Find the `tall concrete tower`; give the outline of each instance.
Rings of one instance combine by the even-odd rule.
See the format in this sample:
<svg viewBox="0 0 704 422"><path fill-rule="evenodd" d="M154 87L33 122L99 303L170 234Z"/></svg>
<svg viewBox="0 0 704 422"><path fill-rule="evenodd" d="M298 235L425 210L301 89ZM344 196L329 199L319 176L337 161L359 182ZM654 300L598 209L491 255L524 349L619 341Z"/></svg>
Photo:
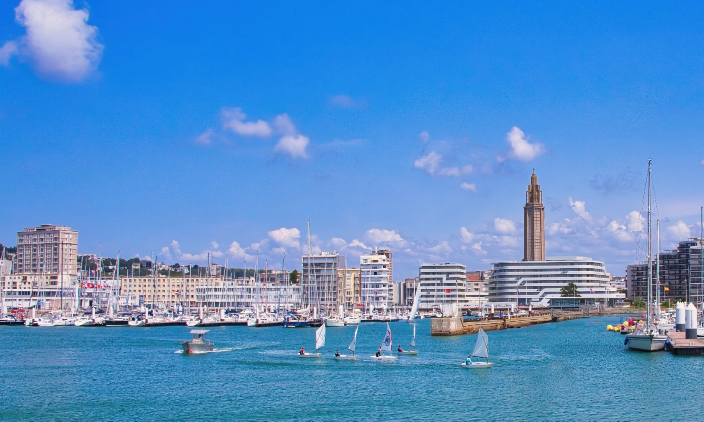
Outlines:
<svg viewBox="0 0 704 422"><path fill-rule="evenodd" d="M540 187L537 182L537 176L534 169L531 177L531 181L526 193L526 203L524 207L524 261L545 261L545 212L542 200L542 193Z"/></svg>

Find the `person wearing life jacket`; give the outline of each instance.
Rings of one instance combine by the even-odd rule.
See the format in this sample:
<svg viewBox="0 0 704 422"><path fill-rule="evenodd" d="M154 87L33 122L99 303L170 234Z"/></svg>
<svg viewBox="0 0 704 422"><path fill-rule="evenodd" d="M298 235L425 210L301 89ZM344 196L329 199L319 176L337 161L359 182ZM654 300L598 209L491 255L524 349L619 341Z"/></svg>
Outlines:
<svg viewBox="0 0 704 422"><path fill-rule="evenodd" d="M398 352L404 352L404 351L400 345L399 343L398 348Z"/></svg>
<svg viewBox="0 0 704 422"><path fill-rule="evenodd" d="M301 355L305 355L305 352L304 347L302 347L299 353Z"/></svg>

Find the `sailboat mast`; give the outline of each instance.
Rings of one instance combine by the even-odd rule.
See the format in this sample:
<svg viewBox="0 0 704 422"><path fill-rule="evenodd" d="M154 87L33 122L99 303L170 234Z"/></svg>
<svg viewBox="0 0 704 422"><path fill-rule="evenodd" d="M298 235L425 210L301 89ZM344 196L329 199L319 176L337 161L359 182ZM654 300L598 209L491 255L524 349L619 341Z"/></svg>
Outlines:
<svg viewBox="0 0 704 422"><path fill-rule="evenodd" d="M307 226L307 236L308 248L307 275L308 281L307 279L306 292L306 306L309 307L311 302L310 298L311 288L311 276L310 278L312 264L311 261L311 249L310 226L310 219L308 219Z"/></svg>
<svg viewBox="0 0 704 422"><path fill-rule="evenodd" d="M660 314L660 287L661 289L660 283L659 262L660 240L660 228L659 219L657 219L657 226L656 261L656 301L657 307L656 314L659 321Z"/></svg>
<svg viewBox="0 0 704 422"><path fill-rule="evenodd" d="M647 305L646 328L650 328L651 306L651 301L652 269L652 261L651 257L652 252L651 225L651 158L648 161L648 207L647 211L648 215L647 227L648 245L647 257L648 261L647 289Z"/></svg>

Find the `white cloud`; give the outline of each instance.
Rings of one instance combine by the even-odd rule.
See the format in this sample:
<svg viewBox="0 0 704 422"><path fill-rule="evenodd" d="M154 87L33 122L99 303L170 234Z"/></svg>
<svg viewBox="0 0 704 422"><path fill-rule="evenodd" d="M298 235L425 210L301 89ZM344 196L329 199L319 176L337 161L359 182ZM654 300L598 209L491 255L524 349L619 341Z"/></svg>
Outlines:
<svg viewBox="0 0 704 422"><path fill-rule="evenodd" d="M74 9L73 0L22 0L15 10L15 21L25 27L26 35L17 40L4 43L0 51L0 63L7 65L12 55L19 54L29 59L37 73L43 76L67 82L79 82L95 71L101 59L104 46L97 41L98 28L87 24L89 13L87 9Z"/></svg>
<svg viewBox="0 0 704 422"><path fill-rule="evenodd" d="M414 167L425 171L432 175L434 175L436 171L442 160L442 155L435 152L436 151L432 151L424 156L414 161Z"/></svg>
<svg viewBox="0 0 704 422"><path fill-rule="evenodd" d="M404 241L399 234L392 230L379 229L373 228L366 232L365 236L369 241L373 243L396 242L402 242Z"/></svg>
<svg viewBox="0 0 704 422"><path fill-rule="evenodd" d="M229 246L228 251L228 255L233 258L236 258L245 259L248 257L246 253L244 247L243 249L237 241L233 241Z"/></svg>
<svg viewBox="0 0 704 422"><path fill-rule="evenodd" d="M627 229L630 232L638 232L643 231L644 223L644 217L637 211L632 211L625 217Z"/></svg>
<svg viewBox="0 0 704 422"><path fill-rule="evenodd" d="M226 109L222 109L223 127L231 130L235 133L244 136L268 137L272 134L272 130L268 123L259 119L255 122L245 122L246 115L242 112L241 108L237 107L236 108Z"/></svg>
<svg viewBox="0 0 704 422"><path fill-rule="evenodd" d="M672 240L676 241L680 241L688 239L691 235L690 225L689 227L684 221L679 220L674 225L667 227L667 231L671 236Z"/></svg>
<svg viewBox="0 0 704 422"><path fill-rule="evenodd" d="M278 132L284 135L293 135L297 133L296 128L290 119L287 113L282 113L284 114L277 115L273 123L274 127L276 128Z"/></svg>
<svg viewBox="0 0 704 422"><path fill-rule="evenodd" d="M210 127L205 132L198 136L195 141L196 144L205 145L210 145L212 142L213 131Z"/></svg>
<svg viewBox="0 0 704 422"><path fill-rule="evenodd" d="M350 248L354 247L358 247L369 250L372 249L372 248L359 241L358 239L353 239L353 240L349 245Z"/></svg>
<svg viewBox="0 0 704 422"><path fill-rule="evenodd" d="M513 236L493 236L499 246L504 247L510 248L518 246L518 238Z"/></svg>
<svg viewBox="0 0 704 422"><path fill-rule="evenodd" d="M564 234L568 234L573 231L571 230L573 229L569 228L567 224L559 222L555 222L557 223L552 223L548 225L546 230L548 235L554 235L560 233ZM565 219L565 220L568 224L570 221L569 219Z"/></svg>
<svg viewBox="0 0 704 422"><path fill-rule="evenodd" d="M532 144L528 142L523 131L514 126L507 134L506 138L511 147L511 151L509 153L509 157L525 162L533 160L544 153L545 151L543 144L537 142ZM498 161L504 161L507 157L497 157Z"/></svg>
<svg viewBox="0 0 704 422"><path fill-rule="evenodd" d="M338 249L342 249L346 247L347 243L344 239L336 237L333 237L330 242L332 246Z"/></svg>
<svg viewBox="0 0 704 422"><path fill-rule="evenodd" d="M276 242L282 245L294 248L300 248L299 238L300 240L300 231L296 228L283 228L282 228L268 232L269 237Z"/></svg>
<svg viewBox="0 0 704 422"><path fill-rule="evenodd" d="M463 242L468 244L472 242L476 237L476 235L468 231L466 227L461 227L460 229L460 233L462 241Z"/></svg>
<svg viewBox="0 0 704 422"><path fill-rule="evenodd" d="M17 55L19 51L18 46L16 41L6 41L0 48L0 65L7 66L10 60L13 55Z"/></svg>
<svg viewBox="0 0 704 422"><path fill-rule="evenodd" d="M569 204L574 212L579 216L587 221L591 221L591 216L586 210L586 206L584 201L574 201L570 196L569 200Z"/></svg>
<svg viewBox="0 0 704 422"><path fill-rule="evenodd" d="M447 254L452 253L452 249L447 241L443 241L433 247L429 248L428 247L428 251L436 254L443 253Z"/></svg>
<svg viewBox="0 0 704 422"><path fill-rule="evenodd" d="M494 218L494 228L497 232L505 234L510 234L516 232L516 223L508 219L498 218Z"/></svg>
<svg viewBox="0 0 704 422"><path fill-rule="evenodd" d="M462 175L471 173L474 169L471 165L467 165L460 167L440 167L443 158L442 154L436 153L434 150L429 153L414 161L414 167L425 171L431 175L447 176L458 177Z"/></svg>
<svg viewBox="0 0 704 422"><path fill-rule="evenodd" d="M486 251L482 249L482 243L481 241L471 245L471 249L472 249L474 253L484 255L488 254L487 253Z"/></svg>
<svg viewBox="0 0 704 422"><path fill-rule="evenodd" d="M211 247L214 249L218 249L219 248L219 244L215 241L212 241L211 243Z"/></svg>
<svg viewBox="0 0 704 422"><path fill-rule="evenodd" d="M464 190L468 190L474 192L478 192L476 185L474 183L470 183L464 182L460 185L460 188Z"/></svg>
<svg viewBox="0 0 704 422"><path fill-rule="evenodd" d="M308 156L306 150L309 143L309 138L303 135L288 135L281 138L275 147L275 151L287 154L294 158L307 158Z"/></svg>
<svg viewBox="0 0 704 422"><path fill-rule="evenodd" d="M430 136L428 131L421 131L418 136L421 141L425 143L426 141L427 143L430 138Z"/></svg>
<svg viewBox="0 0 704 422"><path fill-rule="evenodd" d="M701 163L701 165L704 165L704 160L702 160Z"/></svg>

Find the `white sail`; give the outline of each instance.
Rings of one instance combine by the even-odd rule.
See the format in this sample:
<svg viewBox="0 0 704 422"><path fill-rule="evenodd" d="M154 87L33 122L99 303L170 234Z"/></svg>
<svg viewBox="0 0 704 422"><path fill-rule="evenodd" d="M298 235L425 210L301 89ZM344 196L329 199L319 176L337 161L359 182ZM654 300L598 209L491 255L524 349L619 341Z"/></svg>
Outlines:
<svg viewBox="0 0 704 422"><path fill-rule="evenodd" d="M325 337L326 333L325 328L325 324L322 324L316 331L316 351L321 348L324 347L325 343Z"/></svg>
<svg viewBox="0 0 704 422"><path fill-rule="evenodd" d="M410 344L411 348L415 348L415 336L416 326L417 325L413 324L413 336L412 340Z"/></svg>
<svg viewBox="0 0 704 422"><path fill-rule="evenodd" d="M348 350L352 351L354 354L356 347L356 342L357 334L359 326L357 326L357 328L355 330L354 337L351 343L348 347Z"/></svg>
<svg viewBox="0 0 704 422"><path fill-rule="evenodd" d="M381 351L391 352L392 350L392 335L388 324L387 322L387 327L386 334L382 343L381 347Z"/></svg>
<svg viewBox="0 0 704 422"><path fill-rule="evenodd" d="M485 332L480 327L478 332L477 339L474 350L471 355L473 357L484 358L488 359L488 338Z"/></svg>
<svg viewBox="0 0 704 422"><path fill-rule="evenodd" d="M421 290L420 286L417 286L417 290L415 296L414 294L414 298L411 312L409 316L409 320L410 320L414 319L419 307Z"/></svg>

